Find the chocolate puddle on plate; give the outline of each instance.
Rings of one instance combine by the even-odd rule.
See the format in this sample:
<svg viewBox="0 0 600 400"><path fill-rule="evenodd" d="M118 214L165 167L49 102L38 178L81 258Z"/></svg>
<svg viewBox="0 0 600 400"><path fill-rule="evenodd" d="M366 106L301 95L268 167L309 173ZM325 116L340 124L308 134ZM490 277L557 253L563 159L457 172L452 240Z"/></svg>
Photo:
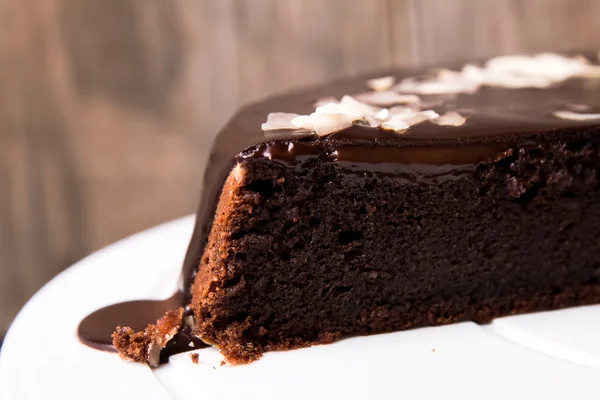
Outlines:
<svg viewBox="0 0 600 400"><path fill-rule="evenodd" d="M185 296L182 292L178 292L166 300L136 300L110 305L94 312L81 321L78 327L77 333L81 342L93 348L105 351L115 352L111 336L117 326L127 326L137 331L143 331L149 324L153 324L168 311L176 309L182 306ZM178 333L168 343L161 353L160 363L165 363L171 355L196 349L207 347L205 343L193 336L189 327L185 323ZM189 310L185 314L192 314Z"/></svg>

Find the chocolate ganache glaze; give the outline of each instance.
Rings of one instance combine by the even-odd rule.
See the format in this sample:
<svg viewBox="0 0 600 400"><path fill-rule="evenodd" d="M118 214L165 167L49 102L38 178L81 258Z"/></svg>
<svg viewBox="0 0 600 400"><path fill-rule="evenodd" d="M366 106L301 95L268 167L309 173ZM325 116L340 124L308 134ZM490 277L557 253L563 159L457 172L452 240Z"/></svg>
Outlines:
<svg viewBox="0 0 600 400"><path fill-rule="evenodd" d="M92 313L81 322L77 334L83 343L102 350L113 350L111 335L117 325L128 326L140 331L164 315L166 311L189 305L191 287L205 246L224 181L234 165L248 158L266 158L299 170L307 168L306 161L316 158L323 162L336 163L346 171L349 179L358 179L371 173L383 173L400 181L430 183L462 178L475 172L479 164L497 162L520 148L533 146L541 142L555 140L556 134L582 129L600 131L600 122L559 119L553 113L561 110L585 108L589 112L596 112L600 103L600 80L571 78L549 88L539 89L530 88L514 89L483 87L471 94L434 95L422 96L424 102L438 104L430 108L440 114L454 110L467 118L463 126L440 126L428 121L411 127L404 134L356 125L323 138L310 134L300 134L262 132L261 125L271 112L310 114L317 100L329 96L337 97L366 91L365 80L375 76L365 76L271 98L243 108L232 118L216 138L205 173L201 198L194 231L182 269L180 291L167 300L141 300L112 305ZM195 349L204 345L200 340L191 336L189 327L184 324L179 334L172 339L161 354L161 362L165 362L170 354L191 350L188 343L193 340ZM388 71L377 76L392 75L398 78L423 74L423 70ZM185 313L191 314L188 306Z"/></svg>

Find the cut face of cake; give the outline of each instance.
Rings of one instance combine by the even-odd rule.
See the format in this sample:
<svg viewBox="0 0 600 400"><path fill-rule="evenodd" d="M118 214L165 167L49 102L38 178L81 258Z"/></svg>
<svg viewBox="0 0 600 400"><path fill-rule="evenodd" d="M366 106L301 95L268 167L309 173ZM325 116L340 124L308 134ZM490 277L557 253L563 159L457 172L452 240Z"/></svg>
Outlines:
<svg viewBox="0 0 600 400"><path fill-rule="evenodd" d="M597 66L583 59L546 54L534 57L504 57L460 70L425 70L393 71L381 79L354 79L278 97L243 108L217 137L207 172L196 227L184 266L184 286L194 319L192 334L219 349L230 362L249 362L266 352L330 342L342 336L371 334L471 320L483 323L500 316L600 302L600 81Z"/></svg>

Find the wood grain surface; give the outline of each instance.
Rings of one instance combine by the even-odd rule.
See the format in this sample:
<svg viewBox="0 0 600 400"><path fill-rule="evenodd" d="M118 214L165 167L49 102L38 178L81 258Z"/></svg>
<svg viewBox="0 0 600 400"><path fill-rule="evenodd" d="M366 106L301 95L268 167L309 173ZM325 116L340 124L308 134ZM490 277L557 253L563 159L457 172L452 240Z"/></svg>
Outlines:
<svg viewBox="0 0 600 400"><path fill-rule="evenodd" d="M520 51L565 50L597 50L600 46L600 0L170 0L0 0L0 333L5 329L24 302L51 277L92 251L142 229L192 212L198 199L202 171L212 138L230 115L241 104L275 92L322 82L336 77L397 65L427 64Z"/></svg>

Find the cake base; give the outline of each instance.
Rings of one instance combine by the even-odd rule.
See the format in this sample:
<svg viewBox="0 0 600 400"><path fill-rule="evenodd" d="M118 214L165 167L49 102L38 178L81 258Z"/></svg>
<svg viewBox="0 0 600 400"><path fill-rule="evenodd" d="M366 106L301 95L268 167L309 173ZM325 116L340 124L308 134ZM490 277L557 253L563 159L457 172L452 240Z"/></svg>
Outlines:
<svg viewBox="0 0 600 400"><path fill-rule="evenodd" d="M352 335L367 335L402 331L414 328L443 325L468 321L472 321L482 324L488 323L499 317L543 311L557 310L569 307L596 304L600 303L600 285L583 285L578 287L570 287L559 293L537 294L523 299L516 296L501 298L491 298L476 305L465 303L461 304L451 301L434 304L407 304L403 307L381 307L363 315L357 325L363 326L359 332L352 326ZM206 338L217 333L221 339L217 347L228 361L235 364L244 364L259 359L264 352L296 349L316 345L328 344L348 335L343 332L333 332L321 333L315 340L292 339L282 342L257 345L251 342L243 343L243 333L234 329L225 333L231 335L231 340L223 342L224 333L203 331Z"/></svg>

